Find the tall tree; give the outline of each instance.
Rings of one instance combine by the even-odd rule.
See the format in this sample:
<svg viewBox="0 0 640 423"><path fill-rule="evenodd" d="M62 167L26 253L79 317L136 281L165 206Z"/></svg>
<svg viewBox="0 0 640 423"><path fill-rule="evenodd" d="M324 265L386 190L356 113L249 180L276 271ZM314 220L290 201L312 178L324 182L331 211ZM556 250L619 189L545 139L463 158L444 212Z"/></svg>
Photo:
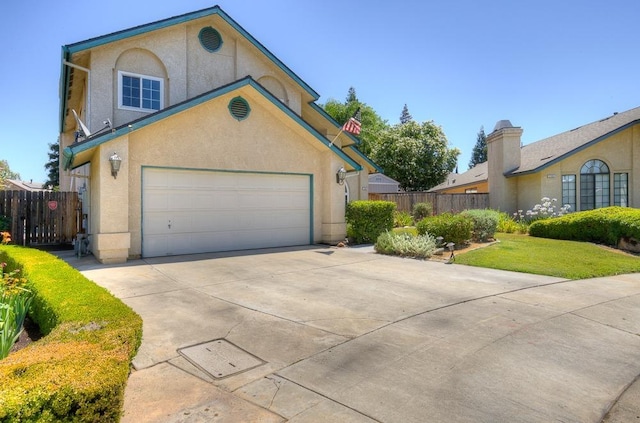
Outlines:
<svg viewBox="0 0 640 423"><path fill-rule="evenodd" d="M469 169L479 164L484 162L488 160L487 153L487 149L486 136L482 125L477 135L477 140L475 146L473 147L471 159L469 163Z"/></svg>
<svg viewBox="0 0 640 423"><path fill-rule="evenodd" d="M400 118L400 123L403 124L413 121L413 118L411 114L410 114L406 103L405 102Z"/></svg>
<svg viewBox="0 0 640 423"><path fill-rule="evenodd" d="M59 188L59 138L56 143L49 143L49 150L48 154L49 160L44 166L48 176L48 180L45 182L44 186L54 190Z"/></svg>
<svg viewBox="0 0 640 423"><path fill-rule="evenodd" d="M360 107L362 129L360 135L355 137L360 141L357 148L366 155L370 155L378 141L381 132L388 127L387 123L376 113L374 109L366 104L358 101L354 87L350 87L346 102L342 103L334 99L330 99L322 106L327 113L342 126Z"/></svg>
<svg viewBox="0 0 640 423"><path fill-rule="evenodd" d="M458 156L461 152L456 148L449 148L447 139L442 129L431 121L420 123L411 121L404 124L395 125L382 133L382 137L371 158L384 169L384 174L398 181L402 189L409 191L422 191L427 190L443 182L451 171L455 168Z"/></svg>
<svg viewBox="0 0 640 423"><path fill-rule="evenodd" d="M15 179L19 181L20 177L19 173L15 172L11 170L7 160L2 159L0 162L0 189L2 190L6 188L6 179Z"/></svg>
<svg viewBox="0 0 640 423"><path fill-rule="evenodd" d="M345 103L347 104L349 103L358 102L358 101L355 89L354 87L350 87L348 91L348 95L347 95Z"/></svg>

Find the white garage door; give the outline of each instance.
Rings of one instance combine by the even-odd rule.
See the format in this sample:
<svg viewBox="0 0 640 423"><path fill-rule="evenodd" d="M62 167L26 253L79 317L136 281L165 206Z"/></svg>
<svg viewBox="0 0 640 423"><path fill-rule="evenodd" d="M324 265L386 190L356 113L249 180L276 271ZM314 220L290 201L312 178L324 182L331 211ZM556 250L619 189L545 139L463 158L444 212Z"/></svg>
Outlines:
<svg viewBox="0 0 640 423"><path fill-rule="evenodd" d="M311 175L217 172L148 168L143 168L143 193L142 254L146 257L299 245L306 245L312 243L311 222Z"/></svg>

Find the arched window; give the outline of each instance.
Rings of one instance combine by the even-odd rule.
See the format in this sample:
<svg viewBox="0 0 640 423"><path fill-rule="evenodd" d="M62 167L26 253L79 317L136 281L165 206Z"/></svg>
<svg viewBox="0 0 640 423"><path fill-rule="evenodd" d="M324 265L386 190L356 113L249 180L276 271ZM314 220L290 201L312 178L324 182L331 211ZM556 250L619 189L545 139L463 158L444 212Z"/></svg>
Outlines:
<svg viewBox="0 0 640 423"><path fill-rule="evenodd" d="M580 174L580 206L581 210L588 210L602 207L606 207L610 205L610 174L609 167L601 160L594 159L588 161L582 166Z"/></svg>

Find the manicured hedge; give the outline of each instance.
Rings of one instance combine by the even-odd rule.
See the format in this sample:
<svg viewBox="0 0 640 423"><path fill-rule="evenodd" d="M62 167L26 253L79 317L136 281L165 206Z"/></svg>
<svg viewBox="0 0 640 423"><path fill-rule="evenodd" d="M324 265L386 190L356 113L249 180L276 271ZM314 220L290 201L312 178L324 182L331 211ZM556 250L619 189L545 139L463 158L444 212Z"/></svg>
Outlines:
<svg viewBox="0 0 640 423"><path fill-rule="evenodd" d="M361 200L348 203L346 209L346 221L348 225L348 235L356 244L365 243L374 243L380 234L393 229L394 221L394 212L397 206L394 202L386 201L373 201Z"/></svg>
<svg viewBox="0 0 640 423"><path fill-rule="evenodd" d="M532 236L548 238L591 242L615 246L623 238L633 238L640 241L640 210L631 208L619 207L608 207L593 210L573 213L555 218L539 220L532 222L529 227L529 234Z"/></svg>
<svg viewBox="0 0 640 423"><path fill-rule="evenodd" d="M435 238L443 236L444 242L452 242L459 246L466 244L472 238L473 222L471 219L460 214L443 213L439 215L428 217L420 221L417 225L418 234L421 235L429 234Z"/></svg>
<svg viewBox="0 0 640 423"><path fill-rule="evenodd" d="M46 252L14 246L0 246L0 260L8 264L7 269L21 268L23 273L31 282L36 294L30 316L39 326L44 337L0 361L0 422L116 422L120 420L126 382L129 374L130 364L141 342L142 320L135 312L107 291L86 278L62 260Z"/></svg>

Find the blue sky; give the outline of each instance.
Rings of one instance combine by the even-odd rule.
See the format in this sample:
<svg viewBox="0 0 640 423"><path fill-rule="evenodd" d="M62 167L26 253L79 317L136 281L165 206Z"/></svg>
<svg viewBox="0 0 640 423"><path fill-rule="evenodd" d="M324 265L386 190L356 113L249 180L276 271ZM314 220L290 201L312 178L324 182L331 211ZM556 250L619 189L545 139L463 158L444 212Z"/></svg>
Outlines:
<svg viewBox="0 0 640 423"><path fill-rule="evenodd" d="M636 0L550 0L524 1L511 0L381 1L220 0L217 4L321 95L320 103L332 98L343 101L352 85L359 99L374 108L389 124L397 123L405 102L415 121L432 120L442 127L451 145L463 151L458 161L460 171L466 170L481 125L489 134L498 120L507 119L524 129L523 142L527 144L640 105L640 32L637 19L640 3ZM0 155L24 180L45 181L48 144L56 141L58 134L58 94L61 46L79 41L215 5L206 1L159 2L154 0L112 0L105 2L58 0L7 0L0 2L0 38L4 47L0 70Z"/></svg>

